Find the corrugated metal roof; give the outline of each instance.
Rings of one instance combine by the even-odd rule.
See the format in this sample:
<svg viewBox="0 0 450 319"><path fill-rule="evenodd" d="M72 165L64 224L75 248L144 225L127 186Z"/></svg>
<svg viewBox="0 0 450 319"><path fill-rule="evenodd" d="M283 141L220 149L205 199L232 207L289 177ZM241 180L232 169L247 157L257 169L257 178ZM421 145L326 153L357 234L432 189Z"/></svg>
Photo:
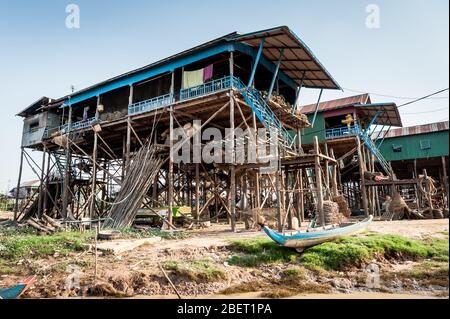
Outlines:
<svg viewBox="0 0 450 319"><path fill-rule="evenodd" d="M371 103L369 94L364 94L338 99L322 102L319 105L318 112L322 112L337 109L348 107L357 104L369 104ZM304 114L314 113L316 108L316 103L301 107L300 111Z"/></svg>
<svg viewBox="0 0 450 319"><path fill-rule="evenodd" d="M414 126L395 129L391 129L386 135L385 138L390 138L404 136L423 134L427 133L436 132L447 130L449 130L449 121L444 121L446 122L440 122Z"/></svg>
<svg viewBox="0 0 450 319"><path fill-rule="evenodd" d="M342 89L321 63L306 44L291 30L286 26L283 26L275 28L242 35L238 35L234 36L234 40L245 43L253 47L258 47L263 37L265 40L263 51L263 55L272 62L276 64L279 59L281 49L284 50L283 56L280 68L285 74L295 81L298 85L303 84L304 87L311 88Z"/></svg>

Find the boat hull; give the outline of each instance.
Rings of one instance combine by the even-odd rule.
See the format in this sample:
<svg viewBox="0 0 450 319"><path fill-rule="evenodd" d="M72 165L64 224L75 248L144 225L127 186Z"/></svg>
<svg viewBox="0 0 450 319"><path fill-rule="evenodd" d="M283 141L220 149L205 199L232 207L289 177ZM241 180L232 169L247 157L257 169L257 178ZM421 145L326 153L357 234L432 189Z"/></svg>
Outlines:
<svg viewBox="0 0 450 319"><path fill-rule="evenodd" d="M286 247L300 249L317 245L326 242L335 240L343 236L352 235L365 230L371 223L373 219L373 216L370 217L361 222L347 226L326 230L314 232L305 232L299 233L289 236L284 235L274 231L267 227L262 228L269 237L280 245Z"/></svg>

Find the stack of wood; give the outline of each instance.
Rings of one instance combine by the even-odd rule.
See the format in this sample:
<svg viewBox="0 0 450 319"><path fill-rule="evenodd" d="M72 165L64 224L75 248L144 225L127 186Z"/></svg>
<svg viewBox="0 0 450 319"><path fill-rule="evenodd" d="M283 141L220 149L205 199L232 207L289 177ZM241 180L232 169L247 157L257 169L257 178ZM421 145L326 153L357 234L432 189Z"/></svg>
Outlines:
<svg viewBox="0 0 450 319"><path fill-rule="evenodd" d="M160 168L164 161L157 155L157 148L152 145L149 138L146 143L134 156L131 163L128 167L126 175L121 188L109 214L105 221L102 228L125 228L131 226L142 204L143 199L149 190Z"/></svg>
<svg viewBox="0 0 450 319"><path fill-rule="evenodd" d="M26 220L26 224L42 233L47 235L52 234L62 229L63 229L63 225L61 224L57 221L44 214L41 219L39 219L32 217Z"/></svg>
<svg viewBox="0 0 450 319"><path fill-rule="evenodd" d="M340 195L342 196L336 196L332 198L332 201L338 204L339 209L339 213L348 218L351 216L351 211L346 200L344 196Z"/></svg>
<svg viewBox="0 0 450 319"><path fill-rule="evenodd" d="M269 101L269 105L274 113L280 120L293 126L301 128L304 127L309 127L310 125L308 118L306 115L297 110L293 110L293 105L287 101L284 96L280 95L272 94ZM266 100L268 93L263 90L262 95L263 99Z"/></svg>
<svg viewBox="0 0 450 319"><path fill-rule="evenodd" d="M347 218L341 213L339 209L339 205L336 202L332 201L324 201L323 204L323 211L325 219L325 225L321 225L320 219L318 219L317 224L317 226L336 225L338 225L347 222Z"/></svg>

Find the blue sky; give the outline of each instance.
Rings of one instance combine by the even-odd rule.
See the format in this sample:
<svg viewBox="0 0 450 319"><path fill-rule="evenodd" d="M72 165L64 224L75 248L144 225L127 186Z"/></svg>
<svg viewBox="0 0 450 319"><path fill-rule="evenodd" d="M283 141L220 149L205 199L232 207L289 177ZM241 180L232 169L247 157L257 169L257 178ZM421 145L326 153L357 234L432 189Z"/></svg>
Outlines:
<svg viewBox="0 0 450 319"><path fill-rule="evenodd" d="M50 0L44 1L0 0L0 95L1 99L0 120L2 155L0 162L0 192L16 183L22 125L21 119L13 116L43 95L56 98L69 93L71 84L79 89L158 60L233 31L249 32L286 24L304 40L343 88L402 97L419 97L449 86L449 23L448 16L449 4L447 0L414 1L408 0L383 1L377 0L316 1L298 0L229 0L225 1L185 0L131 0L127 1L111 0ZM401 109L405 126L448 120L448 98L426 100ZM81 13L81 29L65 28L66 6L71 3L79 5ZM380 29L366 28L366 6L376 3L380 9ZM324 91L323 100L357 94L346 89L346 92ZM394 101L400 104L410 100L384 97L372 95L374 102ZM305 92L302 101L309 104L317 98L317 92ZM28 168L24 173L24 179L35 178ZM447 91L439 97L449 96Z"/></svg>

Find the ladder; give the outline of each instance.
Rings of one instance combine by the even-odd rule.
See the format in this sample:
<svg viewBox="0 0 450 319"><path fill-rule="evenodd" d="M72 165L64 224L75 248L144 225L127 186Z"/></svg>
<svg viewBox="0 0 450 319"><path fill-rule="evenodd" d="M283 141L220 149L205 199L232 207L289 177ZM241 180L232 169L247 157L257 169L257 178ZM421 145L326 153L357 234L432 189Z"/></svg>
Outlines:
<svg viewBox="0 0 450 319"><path fill-rule="evenodd" d="M389 176L393 177L394 174L392 168L383 156L371 138L364 131L360 130L359 134L363 142L365 143L369 150L375 157L380 164L383 169Z"/></svg>
<svg viewBox="0 0 450 319"><path fill-rule="evenodd" d="M283 149L287 150L294 151L293 147L295 142L295 138L284 128L281 121L277 117L262 97L259 91L255 89L251 88L247 88L241 91L244 98L246 102L252 109L255 114L267 130L271 131L271 130L275 129L277 133L279 142L281 142Z"/></svg>

